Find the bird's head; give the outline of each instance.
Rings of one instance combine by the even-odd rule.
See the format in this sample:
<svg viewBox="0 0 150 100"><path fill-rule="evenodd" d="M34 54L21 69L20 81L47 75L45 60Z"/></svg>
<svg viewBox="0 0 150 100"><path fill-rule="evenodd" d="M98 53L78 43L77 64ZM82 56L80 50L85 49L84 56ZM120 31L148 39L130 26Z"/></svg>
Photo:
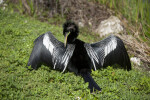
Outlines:
<svg viewBox="0 0 150 100"><path fill-rule="evenodd" d="M77 37L79 33L79 31L78 27L75 23L71 21L68 21L64 23L63 26L63 34L65 38L64 46L65 44L65 47L67 43L73 43Z"/></svg>

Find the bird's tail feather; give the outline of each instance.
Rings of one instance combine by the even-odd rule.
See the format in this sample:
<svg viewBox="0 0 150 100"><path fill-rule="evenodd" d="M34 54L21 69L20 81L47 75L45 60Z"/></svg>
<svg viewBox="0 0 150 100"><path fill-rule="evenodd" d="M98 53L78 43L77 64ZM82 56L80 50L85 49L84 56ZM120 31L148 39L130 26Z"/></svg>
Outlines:
<svg viewBox="0 0 150 100"><path fill-rule="evenodd" d="M89 83L89 86L88 86L90 90L90 92L92 92L97 91L95 90L101 91L101 89L94 80L90 74L91 73L82 73L81 76L83 77L84 81Z"/></svg>

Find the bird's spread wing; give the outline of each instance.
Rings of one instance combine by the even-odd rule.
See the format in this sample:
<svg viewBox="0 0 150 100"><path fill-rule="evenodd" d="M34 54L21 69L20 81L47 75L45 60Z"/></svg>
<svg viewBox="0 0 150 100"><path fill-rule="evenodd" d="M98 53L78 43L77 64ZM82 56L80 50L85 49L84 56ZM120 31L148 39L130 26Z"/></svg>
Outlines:
<svg viewBox="0 0 150 100"><path fill-rule="evenodd" d="M47 65L53 66L54 69L62 70L63 72L65 71L69 61L72 56L73 52L75 48L75 45L68 44L67 47L64 47L64 44L56 39L52 34L51 32L48 32L40 36L36 39L34 43L35 43L35 44L30 57L29 59L28 66L31 65L31 67L36 69L37 68L39 64L44 63L49 64Z"/></svg>
<svg viewBox="0 0 150 100"><path fill-rule="evenodd" d="M110 65L117 64L121 65L124 68L128 70L131 70L131 64L129 58L129 57L126 50L123 42L119 37L112 35L110 35L110 36L99 42L91 44L86 43L85 45L84 45L89 56L90 57L93 64L95 71L98 68L102 67L106 67Z"/></svg>

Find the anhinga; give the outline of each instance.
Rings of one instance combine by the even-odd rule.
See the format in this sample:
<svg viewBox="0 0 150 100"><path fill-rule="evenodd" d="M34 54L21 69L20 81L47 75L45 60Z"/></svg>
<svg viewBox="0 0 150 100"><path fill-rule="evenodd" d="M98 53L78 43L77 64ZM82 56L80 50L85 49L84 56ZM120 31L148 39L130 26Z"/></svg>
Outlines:
<svg viewBox="0 0 150 100"><path fill-rule="evenodd" d="M77 39L78 34L79 36L79 31L78 26L73 22L69 21L63 24L63 34L65 38L65 42L63 43L59 41L53 36L51 32L48 32L38 37L34 42L35 44L31 54L28 62L28 66L30 66L30 64L33 69L36 69L42 65L44 63L52 67L57 70L61 70L63 73L66 69L69 71L74 72L78 75L82 76L85 82L89 82L89 87L91 92L95 91L96 90L101 91L101 89L93 79L90 74L91 74L91 69L97 70L98 69L109 66L110 65L117 64L123 67L124 69L131 70L131 64L126 50L123 42L119 37L112 35L109 36L103 40L96 43L89 44Z"/></svg>

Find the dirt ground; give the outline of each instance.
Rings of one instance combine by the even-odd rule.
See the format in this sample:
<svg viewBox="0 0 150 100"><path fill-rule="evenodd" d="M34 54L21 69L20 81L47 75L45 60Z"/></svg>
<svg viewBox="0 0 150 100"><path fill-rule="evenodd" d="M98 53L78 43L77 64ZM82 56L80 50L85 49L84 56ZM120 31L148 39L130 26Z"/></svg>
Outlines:
<svg viewBox="0 0 150 100"><path fill-rule="evenodd" d="M72 0L68 0L68 1L66 4L64 1L64 5L62 2L63 5L61 10L63 11L60 13L67 15L67 20L72 20L78 23L80 22L85 26L89 26L91 27L92 25L92 29L96 29L97 27L100 23L102 21L106 19L112 15L113 13L113 11L111 11L104 6L96 3L91 2L87 2L87 0L75 0L77 1ZM62 1L64 0L60 0Z"/></svg>

